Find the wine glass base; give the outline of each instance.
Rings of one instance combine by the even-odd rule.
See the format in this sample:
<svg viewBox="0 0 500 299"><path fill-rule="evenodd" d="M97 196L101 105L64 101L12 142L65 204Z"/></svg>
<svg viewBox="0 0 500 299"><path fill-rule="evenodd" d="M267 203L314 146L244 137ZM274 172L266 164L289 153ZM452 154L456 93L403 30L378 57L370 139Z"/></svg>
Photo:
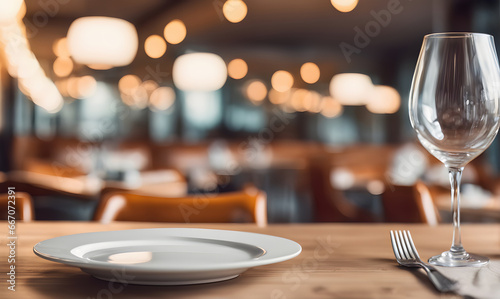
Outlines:
<svg viewBox="0 0 500 299"><path fill-rule="evenodd" d="M446 251L439 255L434 256L429 259L428 262L433 265L449 267L479 267L484 265L489 262L489 258L482 256L473 254L465 253L458 256L451 253L450 251Z"/></svg>

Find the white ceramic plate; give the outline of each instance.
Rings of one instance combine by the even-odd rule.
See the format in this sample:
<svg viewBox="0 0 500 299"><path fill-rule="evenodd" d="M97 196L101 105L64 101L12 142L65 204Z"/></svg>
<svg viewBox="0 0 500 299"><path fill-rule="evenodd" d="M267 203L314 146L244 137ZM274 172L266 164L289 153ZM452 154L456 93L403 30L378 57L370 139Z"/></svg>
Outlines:
<svg viewBox="0 0 500 299"><path fill-rule="evenodd" d="M251 267L270 264L288 260L300 254L301 246L296 242L283 238L260 234L234 231L190 228L156 228L88 233L63 236L43 241L35 245L33 250L39 257L77 267L99 279L137 284L160 285L179 285L215 282L234 278Z"/></svg>

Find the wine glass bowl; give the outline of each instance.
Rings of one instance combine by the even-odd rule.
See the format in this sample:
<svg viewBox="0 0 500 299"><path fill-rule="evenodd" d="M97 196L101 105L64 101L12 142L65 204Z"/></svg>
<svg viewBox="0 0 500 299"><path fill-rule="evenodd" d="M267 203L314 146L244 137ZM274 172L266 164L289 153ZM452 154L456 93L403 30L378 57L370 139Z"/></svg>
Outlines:
<svg viewBox="0 0 500 299"><path fill-rule="evenodd" d="M446 266L462 266L484 264L488 258L469 255L462 247L460 234L459 191L461 172L466 165L489 147L498 132L500 121L500 70L492 35L472 33L439 33L425 36L414 75L410 93L409 110L410 120L419 140L426 149L449 169L452 194L454 233L452 250L430 259L431 263Z"/></svg>

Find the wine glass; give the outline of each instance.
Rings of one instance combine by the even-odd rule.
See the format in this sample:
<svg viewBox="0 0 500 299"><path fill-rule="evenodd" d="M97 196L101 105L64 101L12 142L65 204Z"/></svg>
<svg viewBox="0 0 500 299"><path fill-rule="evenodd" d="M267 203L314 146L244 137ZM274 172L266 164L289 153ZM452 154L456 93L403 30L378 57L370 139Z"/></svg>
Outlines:
<svg viewBox="0 0 500 299"><path fill-rule="evenodd" d="M409 108L410 121L422 145L448 168L451 187L451 195L453 218L453 239L451 249L429 259L429 263L441 266L479 266L489 262L487 257L467 253L462 245L460 226L460 183L462 171L467 164L487 149L494 139L499 128L500 110L500 72L493 37L487 34L471 33L438 33L425 36L414 75L410 93Z"/></svg>

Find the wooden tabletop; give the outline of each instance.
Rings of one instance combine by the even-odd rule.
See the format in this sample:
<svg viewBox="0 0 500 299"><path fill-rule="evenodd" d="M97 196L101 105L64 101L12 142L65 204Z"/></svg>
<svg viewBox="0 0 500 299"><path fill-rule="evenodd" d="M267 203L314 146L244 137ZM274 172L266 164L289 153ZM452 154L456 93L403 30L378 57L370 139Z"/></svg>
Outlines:
<svg viewBox="0 0 500 299"><path fill-rule="evenodd" d="M9 268L7 239L8 228L5 221L1 229L4 241L0 249L0 268L4 276L1 280L0 298L83 298L300 298L460 298L456 295L438 293L420 270L399 267L394 259L389 238L389 229L410 229L421 256L425 259L449 248L452 232L450 225L432 227L421 225L395 224L311 224L273 225L263 228L242 224L192 225L184 224L180 225L149 223L114 223L106 225L86 222L37 222L16 224L17 242L16 253L16 292L8 291L5 275ZM254 232L284 237L296 241L302 245L303 251L297 258L281 263L253 268L234 279L228 281L201 285L181 286L152 286L120 285L96 279L76 268L41 259L33 253L32 248L36 243L46 239L76 233L154 227L201 227ZM493 259L500 259L500 225L496 224L463 225L463 241L467 250L488 256Z"/></svg>

